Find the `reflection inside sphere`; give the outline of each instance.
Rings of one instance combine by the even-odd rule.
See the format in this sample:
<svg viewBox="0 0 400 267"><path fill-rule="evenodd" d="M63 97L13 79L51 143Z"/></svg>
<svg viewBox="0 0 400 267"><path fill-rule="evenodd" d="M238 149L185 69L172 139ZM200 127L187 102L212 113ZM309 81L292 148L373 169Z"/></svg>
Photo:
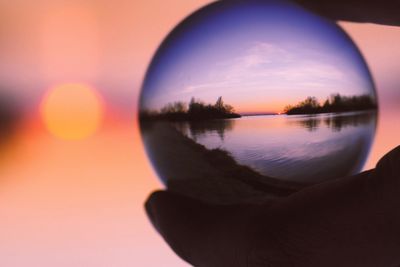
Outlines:
<svg viewBox="0 0 400 267"><path fill-rule="evenodd" d="M304 186L360 172L367 158L375 132L377 116L377 102L373 81L363 58L350 38L334 23L311 13L294 4L280 1L222 1L214 3L196 12L176 27L163 42L152 61L143 85L139 112L143 140L150 159L162 180L170 188L200 197L221 196L225 198L258 197L260 188L275 195L286 195Z"/></svg>

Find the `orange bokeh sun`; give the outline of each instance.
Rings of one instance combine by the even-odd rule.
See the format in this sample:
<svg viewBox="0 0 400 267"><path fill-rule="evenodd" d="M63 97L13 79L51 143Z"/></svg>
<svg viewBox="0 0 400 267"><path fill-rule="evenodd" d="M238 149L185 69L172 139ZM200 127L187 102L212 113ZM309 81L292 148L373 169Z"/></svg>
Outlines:
<svg viewBox="0 0 400 267"><path fill-rule="evenodd" d="M103 115L103 105L100 97L97 92L88 85L80 84L62 84L51 89L45 96L40 107L43 121L50 133L59 138L67 140L79 140L87 138L97 131L101 123Z"/></svg>

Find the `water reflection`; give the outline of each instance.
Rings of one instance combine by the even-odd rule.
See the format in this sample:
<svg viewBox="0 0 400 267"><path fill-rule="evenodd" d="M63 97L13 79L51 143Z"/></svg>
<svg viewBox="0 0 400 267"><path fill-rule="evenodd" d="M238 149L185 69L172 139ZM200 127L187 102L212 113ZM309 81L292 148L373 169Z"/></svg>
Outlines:
<svg viewBox="0 0 400 267"><path fill-rule="evenodd" d="M303 120L300 120L294 121L294 123L306 129L311 132L315 131L319 128L322 121L323 120L317 117L318 116L312 115L314 116L310 116ZM289 123L291 123L290 121Z"/></svg>
<svg viewBox="0 0 400 267"><path fill-rule="evenodd" d="M164 121L142 122L142 131L147 150L159 175L170 189L209 200L213 198L218 202L220 197L225 200L252 197L265 196L266 191L276 195L284 195L294 191L303 186L357 173L361 170L367 158L375 132L377 114L372 112L366 112L335 114L324 114L309 116L302 115L252 116L226 120L192 121L172 122Z"/></svg>
<svg viewBox="0 0 400 267"><path fill-rule="evenodd" d="M348 127L356 127L362 125L367 125L373 123L376 119L376 112L351 112L347 113L328 114L316 115L304 115L292 116L288 118L288 124L294 124L304 128L312 132L317 130L321 127L321 123L324 123L325 126L331 129L336 132L340 132L343 128Z"/></svg>
<svg viewBox="0 0 400 267"><path fill-rule="evenodd" d="M212 136L220 142L226 142L216 130L215 125L208 127L204 124L199 124L195 127L190 128L189 123L173 123L158 121L160 122L141 122L143 140L149 156L159 175L170 190L179 192L186 195L213 202L228 203L247 200L264 199L269 196L281 196L290 194L299 189L302 185L292 182L288 182L262 175L250 167L238 163L228 151L216 148L210 149L198 143L186 135L192 133L190 129L199 129L200 125L205 127L193 133L198 133L197 138ZM218 124L219 125L227 125L229 130L234 123ZM231 133L224 130L224 134Z"/></svg>
<svg viewBox="0 0 400 267"><path fill-rule="evenodd" d="M226 133L233 130L235 122L235 120L229 119L221 120L199 121L192 121L185 123L177 123L176 126L180 131L185 132L189 131L191 136L196 140L202 137L211 135L215 135L219 137L221 141L224 141Z"/></svg>
<svg viewBox="0 0 400 267"><path fill-rule="evenodd" d="M359 113L347 115L330 116L324 119L324 123L334 131L340 132L343 128L351 126L352 127L357 127L361 125L367 125L374 124L376 120L376 113L374 112L372 113Z"/></svg>
<svg viewBox="0 0 400 267"><path fill-rule="evenodd" d="M209 149L219 148L228 151L238 163L248 166L264 175L297 182L312 183L340 176L354 174L360 171L366 159L375 132L376 120L376 112L372 111L364 112L338 113L311 115L252 116L233 120L207 121L200 123L185 122L186 127L179 129L186 135L198 143L203 145Z"/></svg>

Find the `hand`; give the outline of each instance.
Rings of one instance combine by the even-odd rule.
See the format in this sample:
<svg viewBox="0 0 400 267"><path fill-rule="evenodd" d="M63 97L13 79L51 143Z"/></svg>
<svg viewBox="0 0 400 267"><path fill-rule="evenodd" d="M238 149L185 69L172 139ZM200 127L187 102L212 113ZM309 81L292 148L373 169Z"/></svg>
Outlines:
<svg viewBox="0 0 400 267"><path fill-rule="evenodd" d="M399 14L400 6L400 1L396 0L383 0L379 1L373 0L294 0L298 3L308 9L328 18L335 20L342 20L356 22L365 22L389 25L396 26L400 26L400 18Z"/></svg>
<svg viewBox="0 0 400 267"><path fill-rule="evenodd" d="M185 260L195 266L206 267L259 267L264 266L331 267L396 267L400 265L400 146L381 159L376 168L352 177L346 177L312 186L285 197L267 198L254 204L249 203L229 204L212 204L167 190L153 193L146 202L146 210L154 226L176 253ZM327 0L294 0L304 7L331 19L392 25L400 25L400 2L396 0L384 0L380 1L364 0L335 1Z"/></svg>
<svg viewBox="0 0 400 267"><path fill-rule="evenodd" d="M146 204L146 208L152 223L176 253L185 260L195 266L225 267L258 266L339 267L379 267L400 266L400 146L381 159L376 168L352 177L347 177L309 187L286 197L270 200L257 204L240 204L224 205L210 204L168 191L152 193Z"/></svg>

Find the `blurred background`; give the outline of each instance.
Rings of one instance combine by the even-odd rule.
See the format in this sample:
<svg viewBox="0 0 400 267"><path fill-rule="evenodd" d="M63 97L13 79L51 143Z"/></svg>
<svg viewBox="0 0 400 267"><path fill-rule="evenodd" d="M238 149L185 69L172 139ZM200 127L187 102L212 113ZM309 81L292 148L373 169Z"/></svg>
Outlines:
<svg viewBox="0 0 400 267"><path fill-rule="evenodd" d="M152 191L162 188L144 153L136 121L136 107L141 84L147 67L160 42L176 24L196 9L212 1L198 0L141 1L79 0L0 0L0 241L0 267L84 266L89 267L157 266L188 266L172 253L156 233L146 218L143 206L145 199ZM365 169L373 168L380 157L399 144L400 128L400 76L397 72L400 68L400 28L367 24L339 22L357 44L364 55L375 79L379 98L380 112L376 138Z"/></svg>

